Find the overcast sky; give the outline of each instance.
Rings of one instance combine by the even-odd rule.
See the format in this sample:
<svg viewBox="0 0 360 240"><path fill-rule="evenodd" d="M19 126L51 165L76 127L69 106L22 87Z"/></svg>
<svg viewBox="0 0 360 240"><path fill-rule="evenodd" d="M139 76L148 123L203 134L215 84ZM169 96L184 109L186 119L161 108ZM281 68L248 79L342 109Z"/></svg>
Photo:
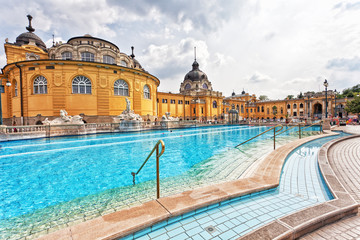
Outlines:
<svg viewBox="0 0 360 240"><path fill-rule="evenodd" d="M328 80L330 89L342 90L360 83L360 1L306 0L274 0L270 1L234 0L219 1L215 0L133 0L129 1L105 0L64 0L60 1L40 0L1 0L0 15L0 39L3 44L6 37L11 42L15 42L16 37L23 32L28 24L26 14L31 14L33 18L32 26L36 29L35 33L50 47L52 43L52 34L55 34L55 40L65 42L72 37L87 34L113 42L126 54L131 54L131 46L135 46L135 55L145 69L160 79L159 91L179 92L180 84L194 61L193 47L197 47L197 60L213 85L214 90L223 92L228 97L232 92L239 93L244 89L251 94L266 95L272 99L282 99L291 94L296 95L300 92L323 90L324 78ZM0 52L0 67L5 65L6 59L3 46Z"/></svg>

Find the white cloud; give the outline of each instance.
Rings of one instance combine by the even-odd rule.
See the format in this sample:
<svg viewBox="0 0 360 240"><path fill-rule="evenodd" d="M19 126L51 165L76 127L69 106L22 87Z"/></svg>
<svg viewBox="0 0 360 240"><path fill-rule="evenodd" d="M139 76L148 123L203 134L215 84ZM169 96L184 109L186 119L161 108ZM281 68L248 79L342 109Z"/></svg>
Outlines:
<svg viewBox="0 0 360 240"><path fill-rule="evenodd" d="M328 79L331 88L343 89L358 84L359 56L353 55L360 47L359 34L360 24L358 20L360 1L320 0L316 1L304 0L283 1L279 0L269 1L242 1L230 0L225 3L217 0L181 1L169 0L149 1L83 0L75 1L71 0L55 1L37 0L31 1L16 0L3 3L0 12L0 21L2 25L0 36L8 37L10 42L14 42L16 37L25 30L27 23L26 14L32 14L35 32L50 48L54 32L57 40L67 41L66 39L88 33L115 43L124 52L130 53L130 46L135 46L135 56L150 73L160 78L160 90L177 92L185 74L190 71L193 60L193 48L197 46L197 60L213 85L214 90L220 91L229 96L232 91L241 92L244 87L246 92L282 99L291 94L296 95L300 92L321 90L324 79ZM5 65L4 50L0 48L0 61L1 67Z"/></svg>

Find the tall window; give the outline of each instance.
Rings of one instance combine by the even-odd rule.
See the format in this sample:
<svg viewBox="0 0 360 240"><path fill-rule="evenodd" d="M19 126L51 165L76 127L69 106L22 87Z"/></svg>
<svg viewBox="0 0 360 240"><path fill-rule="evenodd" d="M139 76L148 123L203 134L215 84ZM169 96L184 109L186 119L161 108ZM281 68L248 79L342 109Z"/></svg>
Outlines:
<svg viewBox="0 0 360 240"><path fill-rule="evenodd" d="M146 99L150 99L150 89L148 85L145 85L143 90L144 94L144 98Z"/></svg>
<svg viewBox="0 0 360 240"><path fill-rule="evenodd" d="M297 105L295 104L293 104L293 108L296 109L297 107Z"/></svg>
<svg viewBox="0 0 360 240"><path fill-rule="evenodd" d="M208 89L208 85L205 83L204 82L203 87L204 89Z"/></svg>
<svg viewBox="0 0 360 240"><path fill-rule="evenodd" d="M287 106L287 109L290 109L291 107L289 103Z"/></svg>
<svg viewBox="0 0 360 240"><path fill-rule="evenodd" d="M103 63L112 64L116 63L115 62L115 58L113 58L113 57L108 55L104 55L103 58Z"/></svg>
<svg viewBox="0 0 360 240"><path fill-rule="evenodd" d="M261 107L261 112L264 112L264 106Z"/></svg>
<svg viewBox="0 0 360 240"><path fill-rule="evenodd" d="M125 96L129 96L129 88L127 82L123 80L119 79L120 80L116 80L114 84L114 95Z"/></svg>
<svg viewBox="0 0 360 240"><path fill-rule="evenodd" d="M127 62L123 60L121 60L121 66L126 67L127 67Z"/></svg>
<svg viewBox="0 0 360 240"><path fill-rule="evenodd" d="M300 103L300 108L303 108L303 103Z"/></svg>
<svg viewBox="0 0 360 240"><path fill-rule="evenodd" d="M46 78L42 76L39 76L34 79L34 85L33 83L34 89L34 94L47 94L47 82Z"/></svg>
<svg viewBox="0 0 360 240"><path fill-rule="evenodd" d="M83 76L80 75L75 77L72 82L72 93L77 94L91 94L91 82L87 77Z"/></svg>
<svg viewBox="0 0 360 240"><path fill-rule="evenodd" d="M60 55L62 55L62 60L72 60L72 53L67 51L65 52L64 52Z"/></svg>
<svg viewBox="0 0 360 240"><path fill-rule="evenodd" d="M12 96L17 97L18 96L18 92L17 81L15 80L13 80L14 90L14 95Z"/></svg>
<svg viewBox="0 0 360 240"><path fill-rule="evenodd" d="M87 61L94 62L94 54L89 52L82 52L81 55L82 61Z"/></svg>
<svg viewBox="0 0 360 240"><path fill-rule="evenodd" d="M213 103L213 108L217 108L217 101L214 100Z"/></svg>

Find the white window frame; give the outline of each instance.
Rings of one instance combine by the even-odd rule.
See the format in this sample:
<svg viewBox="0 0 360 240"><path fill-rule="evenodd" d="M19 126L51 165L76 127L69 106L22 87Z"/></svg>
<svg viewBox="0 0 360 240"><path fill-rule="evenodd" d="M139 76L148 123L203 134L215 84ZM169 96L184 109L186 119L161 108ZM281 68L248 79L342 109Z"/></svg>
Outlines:
<svg viewBox="0 0 360 240"><path fill-rule="evenodd" d="M36 77L33 82L33 93L36 94L47 94L47 80L44 76L40 75Z"/></svg>
<svg viewBox="0 0 360 240"><path fill-rule="evenodd" d="M72 82L72 93L75 94L91 94L91 81L87 77L80 75L79 75L75 77Z"/></svg>
<svg viewBox="0 0 360 240"><path fill-rule="evenodd" d="M148 85L145 85L143 89L143 95L145 99L151 99L151 95L150 88Z"/></svg>
<svg viewBox="0 0 360 240"><path fill-rule="evenodd" d="M114 82L114 95L119 96L129 96L129 87L127 82L121 79L119 79Z"/></svg>

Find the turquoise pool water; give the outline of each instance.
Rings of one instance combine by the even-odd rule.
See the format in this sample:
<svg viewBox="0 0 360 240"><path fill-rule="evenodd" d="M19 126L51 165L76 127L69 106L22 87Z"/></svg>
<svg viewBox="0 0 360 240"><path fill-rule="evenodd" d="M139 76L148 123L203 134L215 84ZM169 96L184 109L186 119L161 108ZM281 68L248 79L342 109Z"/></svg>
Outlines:
<svg viewBox="0 0 360 240"><path fill-rule="evenodd" d="M132 185L132 177L130 173L138 169L159 138L165 141L166 149L165 154L160 158L161 179L180 175L197 165L215 155L226 153L239 143L267 129L267 127L251 126L221 126L217 127L184 129L169 131L142 132L127 134L108 134L16 141L0 143L0 194L1 198L0 207L0 229L6 229L2 232L29 224L29 229L20 233L25 235L34 230L31 221L39 221L43 216L38 211L51 206L63 206L66 202L71 201L72 209L77 209L76 200L86 196L92 196L104 192L108 193L103 198L111 196L111 190ZM137 183L143 183L154 179L155 175L154 159L151 159L137 179ZM272 134L270 133L259 139L269 138ZM67 218L71 218L64 207L64 212ZM37 219L28 220L33 214ZM51 216L57 220L62 217ZM309 130L319 130L314 128Z"/></svg>
<svg viewBox="0 0 360 240"><path fill-rule="evenodd" d="M122 239L160 240L169 239L175 240L179 239L215 239L222 240L235 239L276 219L310 206L333 199L333 197L323 180L319 168L317 158L317 153L322 145L331 140L346 135L342 134L339 136L334 136L318 139L304 144L292 151L285 160L280 181L278 188L248 195L229 200L200 209L194 211L165 221L123 238ZM207 230L210 226L213 231Z"/></svg>

